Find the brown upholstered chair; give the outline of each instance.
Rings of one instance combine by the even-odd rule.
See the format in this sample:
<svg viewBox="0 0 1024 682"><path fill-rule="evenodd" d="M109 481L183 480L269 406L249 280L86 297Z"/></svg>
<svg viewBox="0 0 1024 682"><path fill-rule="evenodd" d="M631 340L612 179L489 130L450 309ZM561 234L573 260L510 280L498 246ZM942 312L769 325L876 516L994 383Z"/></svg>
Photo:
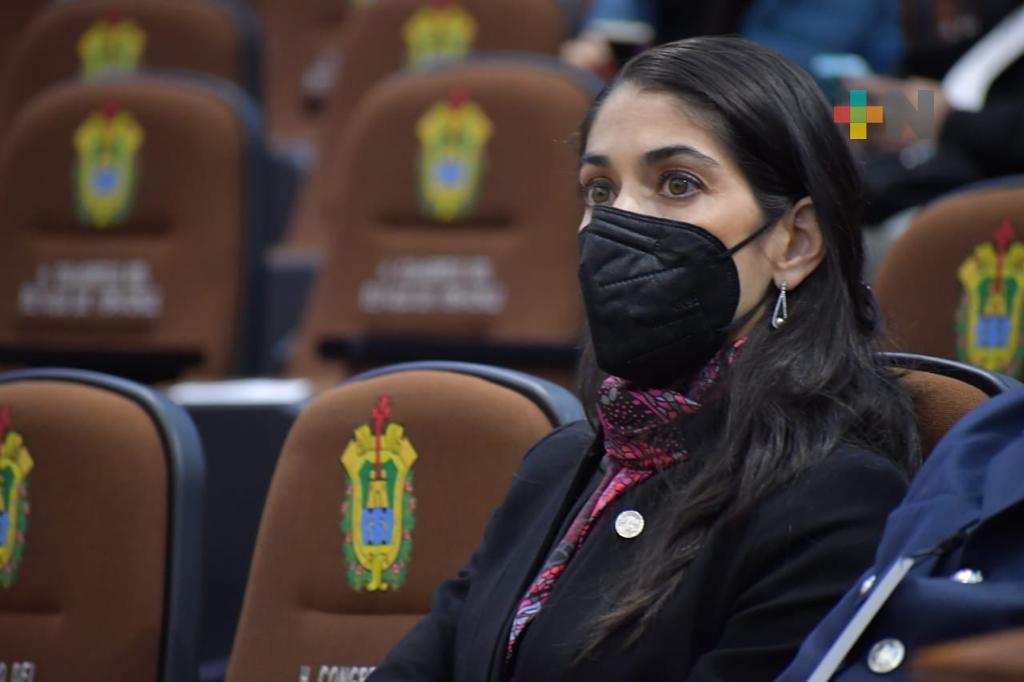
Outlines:
<svg viewBox="0 0 1024 682"><path fill-rule="evenodd" d="M259 43L252 17L243 5L205 0L74 0L51 4L35 16L10 52L5 84L0 82L0 126L5 125L19 108L45 88L62 80L80 78L91 80L104 75L133 73L142 69L179 70L215 76L231 81L255 94L259 91Z"/></svg>
<svg viewBox="0 0 1024 682"><path fill-rule="evenodd" d="M594 82L546 57L480 60L392 77L374 88L359 105L341 149L346 184L338 188L340 209L331 215L330 238L291 369L296 375L323 376L347 365L350 370L415 359L454 359L512 366L529 371L571 368L583 320L577 282L577 230L582 209L575 189L577 162L573 136L594 95Z"/></svg>
<svg viewBox="0 0 1024 682"><path fill-rule="evenodd" d="M324 217L339 189L347 184L345 153L342 142L356 106L372 86L390 74L405 68L425 65L438 58L455 58L479 51L511 50L553 55L568 32L565 15L554 0L377 0L352 13L345 26L343 63L335 86L328 96L319 130L320 157L308 180L287 235L287 243L294 248L317 248L323 246L326 234L336 226L332 219ZM427 47L411 48L422 41Z"/></svg>
<svg viewBox="0 0 1024 682"><path fill-rule="evenodd" d="M1015 379L959 362L909 353L889 353L882 354L887 363L901 371L903 384L912 397L917 415L923 457L927 457L941 438L960 418L989 398L1021 384Z"/></svg>
<svg viewBox="0 0 1024 682"><path fill-rule="evenodd" d="M1024 678L1024 629L1019 628L931 646L922 650L913 657L909 679L913 682L1018 682Z"/></svg>
<svg viewBox="0 0 1024 682"><path fill-rule="evenodd" d="M114 377L70 370L28 370L0 375L0 658L5 680L73 680L87 682L117 680L181 682L194 679L200 597L200 567L203 460L197 433L184 411L149 389Z"/></svg>
<svg viewBox="0 0 1024 682"><path fill-rule="evenodd" d="M256 293L257 279L251 276L264 215L262 139L257 117L248 98L226 84L215 87L178 79L145 77L90 83L71 81L49 89L21 110L0 151L0 234L4 235L0 265L0 365L65 365L105 371L149 382L182 375L217 377L251 369L251 360L242 352L256 352L257 309L243 309Z"/></svg>
<svg viewBox="0 0 1024 682"><path fill-rule="evenodd" d="M10 58L10 52L16 42L18 37L36 13L48 4L50 0L8 0L0 4L0 82L2 82L3 76Z"/></svg>
<svg viewBox="0 0 1024 682"><path fill-rule="evenodd" d="M244 606L227 679L231 682L295 679L347 679L357 669L377 665L393 644L429 610L431 592L441 580L457 571L478 543L489 513L499 504L527 448L557 425L582 418L582 408L568 392L532 377L495 368L459 364L421 365L386 368L353 380L318 397L304 410L289 434L275 472L262 520Z"/></svg>
<svg viewBox="0 0 1024 682"><path fill-rule="evenodd" d="M983 368L1018 377L1024 375L1024 180L1020 178L954 194L928 205L915 218L908 230L892 244L877 276L876 292L891 335L899 349L967 362Z"/></svg>

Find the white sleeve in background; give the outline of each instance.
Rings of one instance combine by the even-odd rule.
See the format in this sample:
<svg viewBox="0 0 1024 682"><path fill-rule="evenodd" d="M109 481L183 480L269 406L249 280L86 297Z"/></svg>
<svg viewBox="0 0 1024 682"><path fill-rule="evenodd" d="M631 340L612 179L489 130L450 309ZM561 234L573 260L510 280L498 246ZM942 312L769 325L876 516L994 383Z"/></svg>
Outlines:
<svg viewBox="0 0 1024 682"><path fill-rule="evenodd" d="M982 109L991 85L1008 66L1024 55L1024 4L1007 16L968 50L953 66L942 80L942 90L948 103L954 109L976 112Z"/></svg>

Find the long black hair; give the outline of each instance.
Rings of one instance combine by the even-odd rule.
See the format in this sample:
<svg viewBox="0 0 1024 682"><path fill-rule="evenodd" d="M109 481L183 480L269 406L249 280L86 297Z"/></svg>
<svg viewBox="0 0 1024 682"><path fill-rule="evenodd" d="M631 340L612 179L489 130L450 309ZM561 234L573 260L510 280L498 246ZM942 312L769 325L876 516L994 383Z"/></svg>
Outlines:
<svg viewBox="0 0 1024 682"><path fill-rule="evenodd" d="M740 166L766 221L775 221L803 196L812 198L823 235L825 254L817 269L789 296L789 320L775 331L764 318L758 321L729 372L727 397L716 406L717 436L701 441L682 494L672 496L666 513L670 519L651 540L660 546L640 559L628 575L614 576L612 610L602 614L580 656L585 656L614 633L625 629L627 645L638 638L679 584L707 536L717 525L741 519L760 501L820 462L842 444L853 444L891 459L910 476L921 459L912 404L893 373L879 363L877 321L870 291L862 284L863 246L859 224L861 189L859 173L832 118L830 106L810 75L771 50L735 37L701 37L666 44L634 57L596 100L580 128L583 150L593 121L607 95L621 84L675 96L716 135ZM592 411L599 374L594 367L583 371L584 401ZM770 286L761 307L766 310L777 292Z"/></svg>

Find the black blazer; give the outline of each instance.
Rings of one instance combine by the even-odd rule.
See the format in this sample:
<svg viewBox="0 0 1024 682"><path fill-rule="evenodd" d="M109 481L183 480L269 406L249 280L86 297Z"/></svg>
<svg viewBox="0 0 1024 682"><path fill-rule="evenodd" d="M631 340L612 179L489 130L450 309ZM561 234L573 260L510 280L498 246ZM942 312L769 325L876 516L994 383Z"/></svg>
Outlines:
<svg viewBox="0 0 1024 682"><path fill-rule="evenodd" d="M638 509L649 525L659 523L656 511L669 489L664 480L657 476L631 489L605 511L521 640L515 668L516 682L567 680L719 680L731 682L772 679L791 661L802 639L871 562L887 513L898 504L907 487L903 476L888 459L846 446L785 489L763 502L744 524L714 530L665 609L638 643L625 651L618 640L608 641L596 657L575 666L571 663L595 615L608 608L607 576L628 570L643 552L651 551L644 533L630 541L617 536L613 521L621 510ZM550 548L600 475L591 429L581 421L551 433L528 453L503 504L490 519L483 542L462 572L436 589L432 611L399 642L370 679L374 682L495 682L505 679L504 656L512 613Z"/></svg>

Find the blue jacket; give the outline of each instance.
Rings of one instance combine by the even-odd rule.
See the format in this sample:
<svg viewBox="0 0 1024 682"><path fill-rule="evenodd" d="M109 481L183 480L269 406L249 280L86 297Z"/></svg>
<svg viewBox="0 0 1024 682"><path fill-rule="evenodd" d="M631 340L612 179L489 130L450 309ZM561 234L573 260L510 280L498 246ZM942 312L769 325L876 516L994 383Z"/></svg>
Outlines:
<svg viewBox="0 0 1024 682"><path fill-rule="evenodd" d="M856 639L832 679L839 682L903 680L909 659L920 647L1024 624L1024 389L1017 389L988 401L957 423L942 440L916 476L903 502L889 516L873 565L806 639L790 667L778 678L779 682L805 682L847 625L863 605L866 613L884 594L885 575L901 557L918 556L913 566L858 636L853 627L849 634Z"/></svg>

